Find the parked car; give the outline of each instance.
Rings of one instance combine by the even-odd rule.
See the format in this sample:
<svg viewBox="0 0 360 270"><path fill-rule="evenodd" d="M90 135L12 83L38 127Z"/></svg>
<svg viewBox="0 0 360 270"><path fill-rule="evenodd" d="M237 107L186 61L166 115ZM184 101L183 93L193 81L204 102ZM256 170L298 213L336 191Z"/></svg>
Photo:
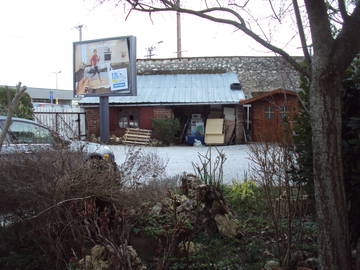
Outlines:
<svg viewBox="0 0 360 270"><path fill-rule="evenodd" d="M9 153L24 152L26 153L41 150L46 150L67 149L71 151L82 151L86 160L97 159L109 160L110 162L114 163L114 154L111 149L107 146L96 143L76 140L68 140L61 137L47 128L31 120L20 118L12 118L12 122L3 144L1 152L4 153ZM0 116L0 131L2 130L7 116Z"/></svg>

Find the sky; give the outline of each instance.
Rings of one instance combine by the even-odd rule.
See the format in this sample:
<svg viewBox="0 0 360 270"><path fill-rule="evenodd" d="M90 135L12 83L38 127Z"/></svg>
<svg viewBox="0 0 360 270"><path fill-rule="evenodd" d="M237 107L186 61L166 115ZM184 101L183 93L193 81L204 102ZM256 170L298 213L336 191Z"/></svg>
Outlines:
<svg viewBox="0 0 360 270"><path fill-rule="evenodd" d="M137 59L146 58L147 52L146 48L156 45L153 58L176 58L176 13L165 13L153 14L151 19L144 13L133 13L126 19L126 11L123 6L114 7L112 3L100 5L94 0L0 0L0 7L0 60L0 85L15 85L20 82L29 87L54 88L72 90L73 72L73 42L79 41L79 32L76 25L84 25L82 36L83 40L89 40L130 35L137 36ZM221 56L250 56L275 55L230 26L219 24L189 15L182 15L182 57ZM295 38L288 44L291 37L286 31L286 26L283 34L284 40L282 46L293 55L301 55L298 43Z"/></svg>

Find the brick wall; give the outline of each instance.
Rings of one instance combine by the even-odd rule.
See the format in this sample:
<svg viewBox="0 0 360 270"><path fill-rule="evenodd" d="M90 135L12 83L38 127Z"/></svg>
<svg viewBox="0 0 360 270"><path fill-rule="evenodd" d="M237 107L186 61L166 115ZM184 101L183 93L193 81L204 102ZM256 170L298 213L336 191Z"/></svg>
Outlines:
<svg viewBox="0 0 360 270"><path fill-rule="evenodd" d="M152 120L154 117L154 111L153 107L139 107L139 122L140 128L145 129L152 129Z"/></svg>
<svg viewBox="0 0 360 270"><path fill-rule="evenodd" d="M99 108L85 108L86 112L87 130L88 128L87 132L88 136L92 136L90 135L94 134L97 136L99 136L99 129L100 125L99 120Z"/></svg>
<svg viewBox="0 0 360 270"><path fill-rule="evenodd" d="M174 115L172 109L168 107L154 107L153 111L154 115L154 118L174 118Z"/></svg>
<svg viewBox="0 0 360 270"><path fill-rule="evenodd" d="M109 121L110 133L111 135L122 136L124 133L125 129L121 129L118 124L119 120L119 113L120 109L126 110L127 109L133 109L135 108L139 110L139 128L148 129L152 129L152 120L154 117L154 111L153 107L109 107ZM99 137L100 133L100 129L99 108L86 108L87 121L88 133L90 137L93 133L94 134ZM171 117L172 113L171 109L163 108L158 106L157 118L167 117Z"/></svg>

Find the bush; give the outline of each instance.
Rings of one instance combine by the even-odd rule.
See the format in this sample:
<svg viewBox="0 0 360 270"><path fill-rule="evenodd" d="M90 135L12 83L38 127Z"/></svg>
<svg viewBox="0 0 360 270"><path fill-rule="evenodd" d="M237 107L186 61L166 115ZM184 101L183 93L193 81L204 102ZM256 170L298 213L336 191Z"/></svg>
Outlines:
<svg viewBox="0 0 360 270"><path fill-rule="evenodd" d="M14 117L17 117L29 119L33 119L33 105L32 105L30 96L25 92L21 97L18 105L17 109L14 114ZM9 101L11 101L15 95L16 90L8 87L0 87L0 115L6 115L9 103Z"/></svg>
<svg viewBox="0 0 360 270"><path fill-rule="evenodd" d="M78 262L96 243L105 246L110 244L119 249L128 239L128 233L134 220L129 220L129 209L135 209L150 200L158 201L167 193L172 184L166 181L153 177L145 183L133 185L132 180L124 177L122 169L117 170L104 161L100 160L84 161L82 153L77 153L65 151L41 151L30 154L0 155L0 216L2 225L0 232L0 269L70 269L72 261ZM136 158L147 160L146 154ZM149 170L159 171L153 164ZM146 162L137 160L143 164ZM123 269L129 269L125 265Z"/></svg>
<svg viewBox="0 0 360 270"><path fill-rule="evenodd" d="M262 197L261 188L257 186L254 180L243 179L245 180L242 182L235 180L233 180L231 185L224 185L224 195L226 199L229 203L234 211L238 212L241 217L242 217L254 214L257 215L261 214L264 210L264 201Z"/></svg>
<svg viewBox="0 0 360 270"><path fill-rule="evenodd" d="M180 123L178 119L162 118L164 119L153 119L152 122L154 133L157 138L162 141L165 145L169 145L175 143L178 133L180 130Z"/></svg>

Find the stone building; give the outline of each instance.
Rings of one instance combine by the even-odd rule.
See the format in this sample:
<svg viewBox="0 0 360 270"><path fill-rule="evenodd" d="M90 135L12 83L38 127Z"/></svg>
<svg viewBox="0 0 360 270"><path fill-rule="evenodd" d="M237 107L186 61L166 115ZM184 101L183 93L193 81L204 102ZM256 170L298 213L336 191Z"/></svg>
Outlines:
<svg viewBox="0 0 360 270"><path fill-rule="evenodd" d="M166 74L197 73L216 73L235 72L238 76L239 81L241 82L242 88L247 98L253 97L252 92L263 92L275 89L299 90L299 75L282 57L254 56L231 56L229 57L197 57L187 58L155 59L141 59L137 60L137 70L138 74ZM304 57L296 57L297 61L302 61Z"/></svg>

